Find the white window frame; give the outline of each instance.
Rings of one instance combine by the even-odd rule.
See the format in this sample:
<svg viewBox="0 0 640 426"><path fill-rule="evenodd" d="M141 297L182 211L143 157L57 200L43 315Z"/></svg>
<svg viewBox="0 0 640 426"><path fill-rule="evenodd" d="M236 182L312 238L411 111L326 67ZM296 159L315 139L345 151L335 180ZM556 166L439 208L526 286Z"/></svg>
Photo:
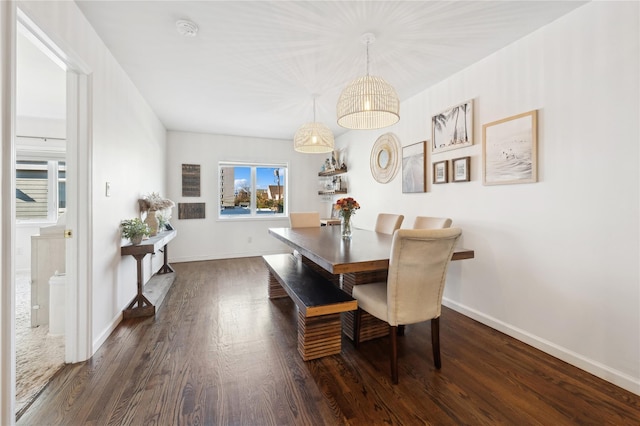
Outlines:
<svg viewBox="0 0 640 426"><path fill-rule="evenodd" d="M38 166L18 165L17 161L47 161L47 174L48 178L47 187L47 218L22 219L16 217L16 225L43 225L56 223L60 214L59 207L58 185L61 180L66 181L66 177L62 179L59 178L59 162L66 160L65 148L66 140L57 138L44 138L24 136L16 136L16 162L14 165L15 171L19 167L23 169L36 169ZM48 148L44 148L38 141L43 141L48 144Z"/></svg>
<svg viewBox="0 0 640 426"><path fill-rule="evenodd" d="M220 161L218 164L218 179L217 214L217 218L224 221L235 220L268 220L273 219L288 218L289 172L289 163L269 162L262 163L256 162L246 162ZM222 214L221 209L221 202L223 195L222 183L220 177L222 173L222 169L228 167L245 167L250 168L250 192L251 190L249 214ZM276 168L284 170L284 177L283 212L280 213L276 212L269 214L261 213L257 211L257 168ZM235 189L235 181L234 183L234 191Z"/></svg>

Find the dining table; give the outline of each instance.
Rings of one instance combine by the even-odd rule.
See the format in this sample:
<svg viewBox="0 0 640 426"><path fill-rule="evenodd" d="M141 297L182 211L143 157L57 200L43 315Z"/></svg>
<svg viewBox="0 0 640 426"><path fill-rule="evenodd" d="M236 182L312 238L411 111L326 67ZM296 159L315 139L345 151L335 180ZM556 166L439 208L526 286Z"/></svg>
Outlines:
<svg viewBox="0 0 640 426"><path fill-rule="evenodd" d="M298 252L304 264L323 276L350 295L354 286L373 282L386 281L393 236L365 229L353 229L351 238L343 239L340 226L324 226L322 227L287 228L269 228L268 233ZM360 342L388 335L388 324L363 311L361 322ZM343 333L353 340L354 337L354 312L344 312L342 316ZM475 254L471 249L455 247L451 260L456 261L474 258Z"/></svg>

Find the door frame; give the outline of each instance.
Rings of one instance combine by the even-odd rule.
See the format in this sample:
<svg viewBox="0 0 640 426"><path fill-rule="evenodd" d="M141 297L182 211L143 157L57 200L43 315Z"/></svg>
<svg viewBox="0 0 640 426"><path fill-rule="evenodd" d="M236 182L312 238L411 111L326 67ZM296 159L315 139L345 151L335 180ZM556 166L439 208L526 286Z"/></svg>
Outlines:
<svg viewBox="0 0 640 426"><path fill-rule="evenodd" d="M92 86L91 69L68 48L56 42L30 19L26 13L18 8L14 0L0 1L0 133L2 144L0 155L0 170L3 196L0 200L0 275L2 284L0 290L0 424L15 424L16 361L15 351L15 231L15 184L16 52L16 32L19 25L27 29L32 36L52 53L51 59L62 64L67 73L67 173L68 181L67 228L72 236L66 240L67 305L65 343L65 362L79 362L92 357L92 266L93 262L92 239Z"/></svg>
<svg viewBox="0 0 640 426"><path fill-rule="evenodd" d="M65 235L70 234L66 239L66 302L65 325L65 363L72 363L86 360L92 355L91 304L92 297L91 286L92 257L91 234L92 227L91 214L92 197L91 190L92 149L91 128L92 80L89 67L69 50L58 44L28 17L27 13L18 8L16 12L17 23L27 31L32 42L40 45L48 52L48 56L67 72L66 99L67 109L66 116L67 146L66 151L67 207ZM15 154L15 145L11 149Z"/></svg>

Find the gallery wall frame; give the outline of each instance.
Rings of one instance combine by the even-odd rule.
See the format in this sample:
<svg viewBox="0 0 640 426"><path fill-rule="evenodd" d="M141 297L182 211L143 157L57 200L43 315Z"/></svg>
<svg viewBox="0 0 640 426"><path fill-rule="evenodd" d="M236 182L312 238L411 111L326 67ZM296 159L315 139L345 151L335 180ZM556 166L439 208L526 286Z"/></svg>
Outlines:
<svg viewBox="0 0 640 426"><path fill-rule="evenodd" d="M492 185L530 183L537 182L537 109L488 123L483 125L483 185Z"/></svg>
<svg viewBox="0 0 640 426"><path fill-rule="evenodd" d="M427 192L427 174L426 147L430 141L424 141L402 147L402 193L422 193Z"/></svg>
<svg viewBox="0 0 640 426"><path fill-rule="evenodd" d="M473 145L473 99L449 108L431 117L432 138L431 151L434 154Z"/></svg>
<svg viewBox="0 0 640 426"><path fill-rule="evenodd" d="M448 182L448 163L447 159L442 161L434 162L433 165L433 184L442 184Z"/></svg>
<svg viewBox="0 0 640 426"><path fill-rule="evenodd" d="M178 211L180 220L189 219L205 219L205 203L178 203Z"/></svg>
<svg viewBox="0 0 640 426"><path fill-rule="evenodd" d="M200 197L200 190L201 186L200 179L200 165L196 164L182 164L182 197Z"/></svg>
<svg viewBox="0 0 640 426"><path fill-rule="evenodd" d="M452 178L452 182L470 182L470 163L471 157L467 156L465 157L455 158L451 160Z"/></svg>

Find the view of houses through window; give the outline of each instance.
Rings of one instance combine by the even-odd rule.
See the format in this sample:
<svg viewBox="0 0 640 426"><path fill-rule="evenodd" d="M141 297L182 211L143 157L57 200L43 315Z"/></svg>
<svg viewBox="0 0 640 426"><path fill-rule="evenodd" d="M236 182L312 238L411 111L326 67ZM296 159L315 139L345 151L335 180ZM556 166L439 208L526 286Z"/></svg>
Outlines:
<svg viewBox="0 0 640 426"><path fill-rule="evenodd" d="M64 161L52 160L45 161L41 160L17 160L16 165L16 220L21 221L55 222L60 214L64 213L66 206L66 196L65 192L66 182L66 170Z"/></svg>
<svg viewBox="0 0 640 426"><path fill-rule="evenodd" d="M287 166L280 164L261 164L219 163L219 179L220 202L219 217L226 217L237 216L252 217L270 215L286 216L287 208Z"/></svg>

